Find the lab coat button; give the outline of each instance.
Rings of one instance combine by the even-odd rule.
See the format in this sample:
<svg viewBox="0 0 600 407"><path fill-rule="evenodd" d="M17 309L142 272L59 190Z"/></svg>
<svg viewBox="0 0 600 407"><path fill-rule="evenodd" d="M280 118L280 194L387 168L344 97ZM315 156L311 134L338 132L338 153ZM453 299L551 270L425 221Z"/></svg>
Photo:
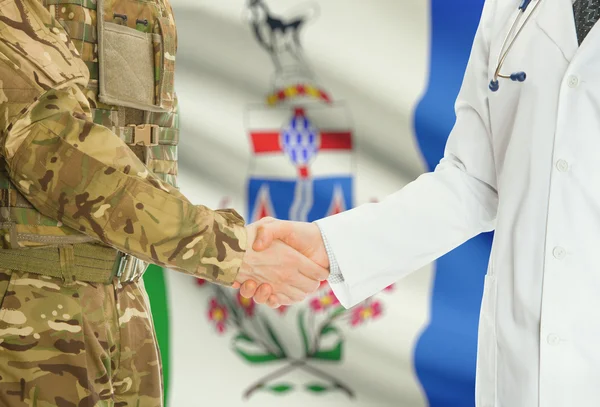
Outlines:
<svg viewBox="0 0 600 407"><path fill-rule="evenodd" d="M568 77L568 86L572 88L574 88L578 86L579 82L578 77L573 75L572 75Z"/></svg>
<svg viewBox="0 0 600 407"><path fill-rule="evenodd" d="M556 168L561 172L565 172L568 170L569 166L568 162L562 159L559 159L556 164Z"/></svg>
<svg viewBox="0 0 600 407"><path fill-rule="evenodd" d="M549 334L547 338L547 341L549 345L555 346L559 345L561 340L559 336L555 334Z"/></svg>
<svg viewBox="0 0 600 407"><path fill-rule="evenodd" d="M553 254L555 258L560 260L564 258L566 256L566 252L564 248L560 247L555 247L553 250Z"/></svg>

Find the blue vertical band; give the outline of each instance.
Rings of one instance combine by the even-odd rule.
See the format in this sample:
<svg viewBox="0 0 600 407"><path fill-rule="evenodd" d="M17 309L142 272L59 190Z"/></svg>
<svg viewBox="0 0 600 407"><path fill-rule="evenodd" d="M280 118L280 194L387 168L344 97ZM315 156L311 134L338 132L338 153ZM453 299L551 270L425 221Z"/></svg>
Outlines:
<svg viewBox="0 0 600 407"><path fill-rule="evenodd" d="M483 283L491 246L491 233L475 238L438 260L431 299L431 312L430 323L420 337L415 350L415 369L431 407L474 407L474 394L477 330ZM460 88L483 5L483 0L465 0L460 2L444 0L431 0L431 23L430 74L427 91L416 109L414 122L417 141L429 169L433 170L442 157L447 138L455 121L454 102Z"/></svg>

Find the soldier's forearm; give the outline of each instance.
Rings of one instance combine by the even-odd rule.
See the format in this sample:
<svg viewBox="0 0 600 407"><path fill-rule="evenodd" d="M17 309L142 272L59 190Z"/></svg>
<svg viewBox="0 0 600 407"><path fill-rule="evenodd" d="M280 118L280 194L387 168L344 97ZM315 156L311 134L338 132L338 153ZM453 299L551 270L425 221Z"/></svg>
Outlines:
<svg viewBox="0 0 600 407"><path fill-rule="evenodd" d="M246 238L243 219L233 212L211 210L205 207L193 205L175 189L165 184L150 172L122 140L105 127L94 124L80 102L83 96L76 85L60 90L51 90L42 95L14 125L6 139L9 144L13 140L19 140L19 147L6 156L11 178L16 186L40 212L82 232L143 260L162 265L227 285L234 281L246 247Z"/></svg>
<svg viewBox="0 0 600 407"><path fill-rule="evenodd" d="M14 0L0 9L0 81L0 144L12 181L38 211L70 227L144 260L163 265L224 284L230 284L234 281L246 247L246 236L242 219L234 213L216 212L201 206L195 206L174 188L164 183L149 171L125 143L107 128L93 123L89 103L82 90L88 85L89 71L59 22L36 0Z"/></svg>

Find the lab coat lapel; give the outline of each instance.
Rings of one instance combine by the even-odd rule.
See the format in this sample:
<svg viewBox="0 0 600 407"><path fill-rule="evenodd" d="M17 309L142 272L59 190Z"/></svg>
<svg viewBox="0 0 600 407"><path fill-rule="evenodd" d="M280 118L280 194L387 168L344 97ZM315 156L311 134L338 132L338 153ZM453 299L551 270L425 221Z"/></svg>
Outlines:
<svg viewBox="0 0 600 407"><path fill-rule="evenodd" d="M542 2L536 11L537 16L533 16L538 25L544 32L557 46L563 54L566 60L570 62L577 50L578 46L574 20L572 0L537 0Z"/></svg>

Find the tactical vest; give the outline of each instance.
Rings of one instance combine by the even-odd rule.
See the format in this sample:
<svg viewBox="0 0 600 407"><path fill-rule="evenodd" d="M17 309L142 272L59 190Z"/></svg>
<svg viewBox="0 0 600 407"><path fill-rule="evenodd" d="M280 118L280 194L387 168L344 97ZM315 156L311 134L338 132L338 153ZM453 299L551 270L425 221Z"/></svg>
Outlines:
<svg viewBox="0 0 600 407"><path fill-rule="evenodd" d="M90 81L86 90L86 95L92 108L94 122L110 129L127 144L154 174L172 186L177 187L177 147L179 136L177 102L174 92L174 65L177 43L174 19L168 0L43 0L44 5L63 26L89 69ZM39 213L17 190L9 179L4 163L0 163L0 241L3 249L14 249L26 247L74 245L95 241L89 237Z"/></svg>

